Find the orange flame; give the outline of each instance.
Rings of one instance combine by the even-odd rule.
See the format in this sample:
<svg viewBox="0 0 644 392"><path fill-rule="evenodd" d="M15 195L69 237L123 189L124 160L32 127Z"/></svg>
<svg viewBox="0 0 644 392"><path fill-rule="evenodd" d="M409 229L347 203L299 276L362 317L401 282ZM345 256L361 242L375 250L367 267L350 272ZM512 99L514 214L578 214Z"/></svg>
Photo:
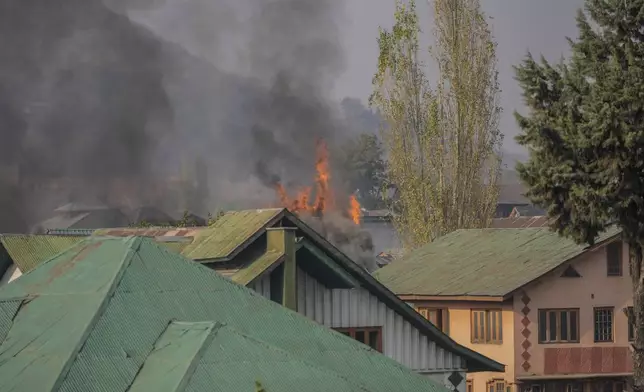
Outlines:
<svg viewBox="0 0 644 392"><path fill-rule="evenodd" d="M351 195L349 201L350 205L348 213L351 218L356 225L360 225L360 219L361 213L360 209L361 207L355 195Z"/></svg>
<svg viewBox="0 0 644 392"><path fill-rule="evenodd" d="M324 212L335 208L335 202L333 193L330 186L330 181L331 177L327 144L321 138L316 145L316 160L315 167L316 171L315 186L315 197L314 202L310 203L312 187L304 187L297 192L294 198L291 198L283 185L278 183L276 187L277 196L279 197L280 203L294 213L300 213L304 212L309 213L315 216L322 216ZM360 205L357 199L352 195L349 200L350 208L347 212L349 216L356 224L360 224Z"/></svg>

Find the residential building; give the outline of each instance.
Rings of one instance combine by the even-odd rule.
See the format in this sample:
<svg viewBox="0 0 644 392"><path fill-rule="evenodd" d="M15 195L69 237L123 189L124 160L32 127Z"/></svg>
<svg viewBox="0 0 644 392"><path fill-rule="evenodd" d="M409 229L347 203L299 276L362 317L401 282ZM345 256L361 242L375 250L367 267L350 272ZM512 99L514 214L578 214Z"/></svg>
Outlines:
<svg viewBox="0 0 644 392"><path fill-rule="evenodd" d="M298 218L284 208L227 212L218 218L211 226L203 228L188 228L104 229L94 231L93 236L141 236L153 238L158 243L220 273L235 282L253 289L264 296L312 319L320 324L348 335L368 345L404 365L460 392L466 392L465 377L468 372L504 372L503 365L455 342L437 328Z"/></svg>
<svg viewBox="0 0 644 392"><path fill-rule="evenodd" d="M546 216L523 216L519 215L517 216L512 216L505 218L497 218L493 219L491 227L499 229L504 228L504 229L529 228L547 227L551 220Z"/></svg>
<svg viewBox="0 0 644 392"><path fill-rule="evenodd" d="M580 246L544 228L459 230L442 237L376 272L377 278L458 342L507 365L505 374L479 373L468 375L468 389L473 392L620 392L627 385L632 369L629 342L632 338L632 328L627 315L632 299L626 247L622 243L615 229L601 235L594 246Z"/></svg>
<svg viewBox="0 0 644 392"><path fill-rule="evenodd" d="M95 237L86 239L38 266L17 280L0 288L0 390L19 392L50 391L170 392L257 391L256 382L267 391L357 392L370 391L449 392L446 388L426 377L420 375L353 339L332 331L253 292L226 279L205 266L193 262L148 239L138 237L118 238Z"/></svg>

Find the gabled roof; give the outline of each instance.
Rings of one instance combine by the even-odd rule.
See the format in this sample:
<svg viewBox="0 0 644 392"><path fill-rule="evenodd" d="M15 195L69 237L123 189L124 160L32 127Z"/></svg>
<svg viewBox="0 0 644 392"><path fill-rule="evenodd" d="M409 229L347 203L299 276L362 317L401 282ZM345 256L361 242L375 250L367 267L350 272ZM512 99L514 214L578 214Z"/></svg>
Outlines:
<svg viewBox="0 0 644 392"><path fill-rule="evenodd" d="M176 229L193 238L192 243L164 243L165 246L191 259L204 263L221 263L229 261L245 249L255 240L265 233L266 228L283 224L285 219L288 226L297 227L302 235L320 251L329 258L341 269L343 274L348 274L370 292L407 320L412 325L442 348L461 356L467 361L468 371L505 371L503 365L457 343L439 330L430 322L394 294L390 290L288 210L281 208L276 209L259 209L227 212L217 219L213 225L205 228L196 228ZM271 263L275 263L282 259L280 254L270 258L268 255L260 260L254 260L252 265L221 272L238 283L245 284L252 281L269 268ZM170 235L167 229L150 228L148 229L113 229L97 230L93 235L139 235L153 237L166 236Z"/></svg>
<svg viewBox="0 0 644 392"><path fill-rule="evenodd" d="M492 220L491 228L530 228L547 227L550 221L550 219L546 216L517 216L519 217L496 218Z"/></svg>
<svg viewBox="0 0 644 392"><path fill-rule="evenodd" d="M0 366L0 391L83 391L96 390L148 392L188 390L195 392L226 391L252 391L257 380L269 391L298 392L304 387L306 391L417 391L446 392L445 388L354 340L318 324L224 278L208 268L167 250L149 239L138 237L94 237L85 240L0 289Z"/></svg>
<svg viewBox="0 0 644 392"><path fill-rule="evenodd" d="M586 251L588 247L575 244L572 240L562 237L546 228L522 228L520 229L481 229L457 230L438 239L413 252L406 257L376 271L375 276L398 295L451 296L478 296L503 297L549 272ZM620 231L611 228L596 240L597 246L618 236Z"/></svg>
<svg viewBox="0 0 644 392"><path fill-rule="evenodd" d="M331 259L343 273L350 275L350 279L359 283L363 287L390 307L431 340L441 347L466 359L469 371L505 371L503 365L457 343L443 333L368 273L295 215L285 209L270 209L266 210L250 210L227 213L210 228L219 227L221 231L206 229L198 233L190 249L184 249L183 254L191 259L195 256L205 259L214 257L214 261L228 260L248 247L254 239L259 238L268 228L277 225L297 228L304 240L300 240L301 244L312 244L316 251ZM250 282L266 269L257 268L253 270L256 276L249 276L248 272L245 273L243 282ZM239 276L239 271L233 271L232 280ZM222 243L222 250L217 250L216 243ZM232 222L233 226L229 227L223 222Z"/></svg>
<svg viewBox="0 0 644 392"><path fill-rule="evenodd" d="M79 242L84 239L81 237L46 235L19 235L0 235L0 243L6 251L13 262L23 274L34 268L38 265Z"/></svg>

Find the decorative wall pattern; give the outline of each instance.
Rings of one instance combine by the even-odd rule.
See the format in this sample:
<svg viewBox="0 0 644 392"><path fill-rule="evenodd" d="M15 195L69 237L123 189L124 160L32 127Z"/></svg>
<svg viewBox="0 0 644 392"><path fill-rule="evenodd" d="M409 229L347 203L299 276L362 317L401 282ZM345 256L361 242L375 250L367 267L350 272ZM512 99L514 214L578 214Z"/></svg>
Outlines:
<svg viewBox="0 0 644 392"><path fill-rule="evenodd" d="M621 373L629 373L633 371L632 359L629 347L575 347L571 348L544 348L544 374L548 375L559 374L582 374Z"/></svg>
<svg viewBox="0 0 644 392"><path fill-rule="evenodd" d="M523 317L521 321L523 327L521 333L524 339L521 345L523 351L521 355L523 359L522 368L527 372L531 367L530 361L531 355L529 351L531 344L529 340L531 333L530 326L531 322L529 318L529 314L531 310L528 306L531 300L529 296L524 292L521 298L521 300L524 306L521 310Z"/></svg>

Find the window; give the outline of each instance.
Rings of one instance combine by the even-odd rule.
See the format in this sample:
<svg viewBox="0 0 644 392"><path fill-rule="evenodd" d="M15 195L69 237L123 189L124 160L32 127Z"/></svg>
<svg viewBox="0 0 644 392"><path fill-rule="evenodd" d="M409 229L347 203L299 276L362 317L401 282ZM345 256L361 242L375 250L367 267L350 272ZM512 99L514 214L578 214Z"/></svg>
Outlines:
<svg viewBox="0 0 644 392"><path fill-rule="evenodd" d="M382 352L382 342L381 327L368 327L366 328L335 328L335 330L367 345L377 351Z"/></svg>
<svg viewBox="0 0 644 392"><path fill-rule="evenodd" d="M622 276L622 241L616 241L611 243L606 246L607 274L609 276Z"/></svg>
<svg viewBox="0 0 644 392"><path fill-rule="evenodd" d="M628 340L630 341L634 341L635 339L635 320L633 311L633 307L629 307L626 309L626 313L628 322Z"/></svg>
<svg viewBox="0 0 644 392"><path fill-rule="evenodd" d="M568 278L578 278L582 276L571 266L568 266L564 271L561 276L561 277Z"/></svg>
<svg viewBox="0 0 644 392"><path fill-rule="evenodd" d="M466 383L466 392L474 392L473 385L473 380L467 380Z"/></svg>
<svg viewBox="0 0 644 392"><path fill-rule="evenodd" d="M472 343L483 343L502 344L502 323L501 310L472 310L471 315L471 339Z"/></svg>
<svg viewBox="0 0 644 392"><path fill-rule="evenodd" d="M448 313L447 309L434 308L418 307L418 312L443 332L448 334L448 328L449 324L448 319Z"/></svg>
<svg viewBox="0 0 644 392"><path fill-rule="evenodd" d="M594 342L613 342L613 308L594 308Z"/></svg>
<svg viewBox="0 0 644 392"><path fill-rule="evenodd" d="M579 342L579 309L540 309L538 312L538 325L539 343L575 343Z"/></svg>
<svg viewBox="0 0 644 392"><path fill-rule="evenodd" d="M488 383L488 389L487 387L488 392L506 392L505 389L505 382L502 380L493 380L489 382Z"/></svg>

